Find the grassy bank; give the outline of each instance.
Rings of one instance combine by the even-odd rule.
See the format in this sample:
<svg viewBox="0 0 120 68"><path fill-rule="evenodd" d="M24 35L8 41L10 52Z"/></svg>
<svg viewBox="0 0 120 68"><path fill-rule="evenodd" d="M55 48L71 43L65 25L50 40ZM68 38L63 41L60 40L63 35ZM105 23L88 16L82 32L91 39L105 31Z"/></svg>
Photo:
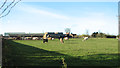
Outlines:
<svg viewBox="0 0 120 68"><path fill-rule="evenodd" d="M117 66L118 64L118 40L114 39L95 39L93 38L83 42L82 39L70 39L63 42L65 42L64 44L60 43L58 39L54 40L49 40L49 42L44 44L43 42L42 44L42 40L9 40L5 40L4 46L3 50L4 48L4 65L13 66L60 66L60 67L65 65L70 66Z"/></svg>

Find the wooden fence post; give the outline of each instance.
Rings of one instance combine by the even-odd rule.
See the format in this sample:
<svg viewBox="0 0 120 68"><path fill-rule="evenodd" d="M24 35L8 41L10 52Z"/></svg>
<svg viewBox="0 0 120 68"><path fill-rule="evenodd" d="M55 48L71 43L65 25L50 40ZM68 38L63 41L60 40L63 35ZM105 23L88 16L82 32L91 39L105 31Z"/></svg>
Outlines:
<svg viewBox="0 0 120 68"><path fill-rule="evenodd" d="M2 36L0 36L0 67L2 67Z"/></svg>

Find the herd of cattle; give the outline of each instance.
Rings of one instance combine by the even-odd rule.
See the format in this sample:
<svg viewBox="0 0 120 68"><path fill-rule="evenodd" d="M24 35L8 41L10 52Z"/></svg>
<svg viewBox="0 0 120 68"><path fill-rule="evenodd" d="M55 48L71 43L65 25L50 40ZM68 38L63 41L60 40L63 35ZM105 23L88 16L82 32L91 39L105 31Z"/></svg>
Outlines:
<svg viewBox="0 0 120 68"><path fill-rule="evenodd" d="M36 34L9 34L8 36L4 36L4 38L8 39L19 40L42 40L44 38L48 38L46 39L52 40L56 38L65 37L63 38L67 39L67 37L72 38L77 34L64 34L61 32L47 32L43 34L42 33Z"/></svg>
<svg viewBox="0 0 120 68"><path fill-rule="evenodd" d="M43 43L49 42L47 41L50 40L59 39L61 43L64 43L63 39L68 40L70 38L75 38L73 37L77 34L63 34L63 32L47 32L43 34L9 34L9 36L4 36L4 39L8 39L19 40L43 40ZM83 41L88 40L88 37L84 37Z"/></svg>

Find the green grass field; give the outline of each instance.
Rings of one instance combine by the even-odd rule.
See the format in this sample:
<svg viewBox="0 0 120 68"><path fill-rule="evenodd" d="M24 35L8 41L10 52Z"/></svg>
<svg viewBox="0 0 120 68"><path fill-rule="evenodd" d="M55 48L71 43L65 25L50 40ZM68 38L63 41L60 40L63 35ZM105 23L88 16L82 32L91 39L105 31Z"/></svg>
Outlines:
<svg viewBox="0 0 120 68"><path fill-rule="evenodd" d="M49 42L47 43L42 43L42 40L9 40L5 40L4 47L3 46L4 56L4 65L12 66L16 65L14 66L63 66L61 65L66 66L64 65L71 66L117 66L119 61L118 60L118 40L116 39L108 39L104 38L104 39L91 38L88 40L83 42L82 39L78 38L80 39L74 39L64 40L64 44L60 43L61 42L57 39L53 40L49 40Z"/></svg>

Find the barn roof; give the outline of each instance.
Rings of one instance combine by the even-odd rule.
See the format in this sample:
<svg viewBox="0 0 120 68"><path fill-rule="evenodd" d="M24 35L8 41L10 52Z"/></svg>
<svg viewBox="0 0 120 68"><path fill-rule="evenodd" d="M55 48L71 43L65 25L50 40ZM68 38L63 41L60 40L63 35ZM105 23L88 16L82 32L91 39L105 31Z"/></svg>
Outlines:
<svg viewBox="0 0 120 68"><path fill-rule="evenodd" d="M4 34L25 34L25 32L7 32Z"/></svg>
<svg viewBox="0 0 120 68"><path fill-rule="evenodd" d="M43 37L44 33L27 33L25 34L9 34L10 37L19 37L17 36L26 37L32 37L30 36L35 37Z"/></svg>

